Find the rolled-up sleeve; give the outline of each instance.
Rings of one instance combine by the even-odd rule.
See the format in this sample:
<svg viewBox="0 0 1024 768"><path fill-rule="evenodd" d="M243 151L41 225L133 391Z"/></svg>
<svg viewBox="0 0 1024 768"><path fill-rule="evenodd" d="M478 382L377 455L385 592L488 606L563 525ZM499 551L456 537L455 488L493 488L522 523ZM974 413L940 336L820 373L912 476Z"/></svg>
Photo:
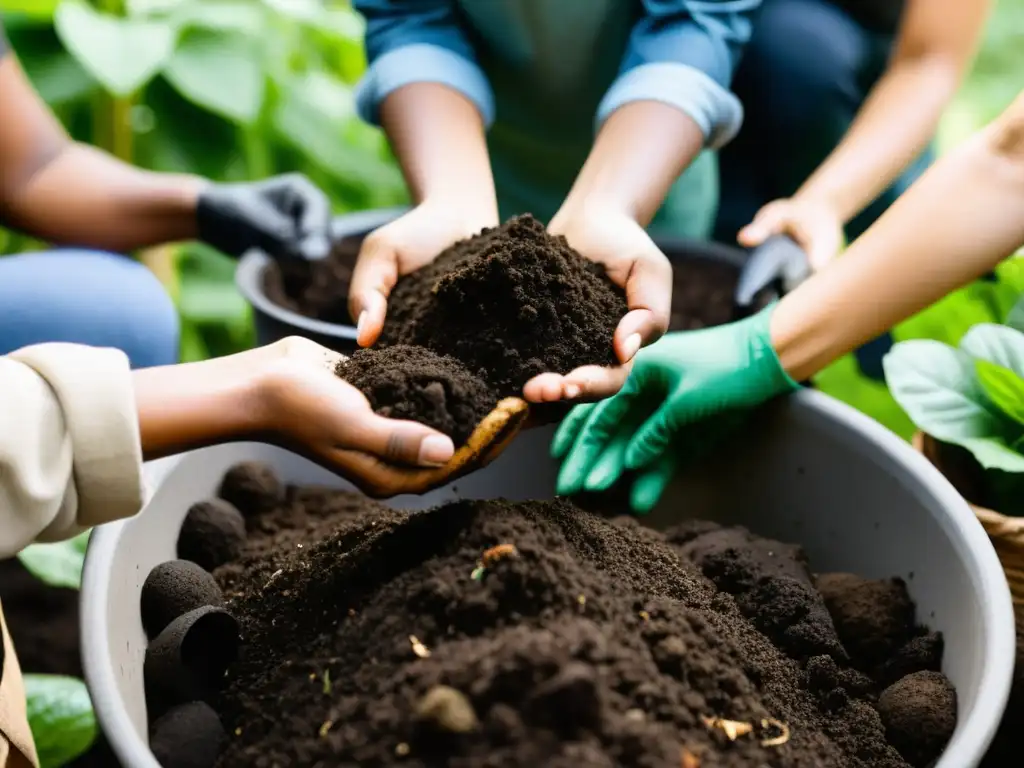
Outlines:
<svg viewBox="0 0 1024 768"><path fill-rule="evenodd" d="M743 47L749 40L754 20L763 0L643 0L644 13L633 29L619 75L602 100L596 116L598 127L618 108L633 101L654 100L676 107L692 118L704 132L706 144L712 148L721 147L734 137L742 122L743 112L740 101L728 90Z"/></svg>
<svg viewBox="0 0 1024 768"><path fill-rule="evenodd" d="M356 104L359 115L371 124L379 124L379 106L389 94L406 85L423 82L442 84L462 94L476 106L487 126L494 120L495 109L493 92L487 79L477 62L473 48L460 23L454 0L355 0L354 7L366 18L366 47L369 68L356 88Z"/></svg>

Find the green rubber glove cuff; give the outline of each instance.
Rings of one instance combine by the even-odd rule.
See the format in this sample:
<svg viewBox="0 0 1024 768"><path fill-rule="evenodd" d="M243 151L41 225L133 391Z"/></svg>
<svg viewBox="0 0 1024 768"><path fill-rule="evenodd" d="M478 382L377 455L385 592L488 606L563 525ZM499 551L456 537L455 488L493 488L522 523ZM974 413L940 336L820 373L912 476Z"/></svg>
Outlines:
<svg viewBox="0 0 1024 768"><path fill-rule="evenodd" d="M756 371L756 378L763 383L770 392L769 397L786 394L802 388L785 370L771 343L770 326L771 317L778 303L774 302L754 315L739 322L746 326L752 371Z"/></svg>

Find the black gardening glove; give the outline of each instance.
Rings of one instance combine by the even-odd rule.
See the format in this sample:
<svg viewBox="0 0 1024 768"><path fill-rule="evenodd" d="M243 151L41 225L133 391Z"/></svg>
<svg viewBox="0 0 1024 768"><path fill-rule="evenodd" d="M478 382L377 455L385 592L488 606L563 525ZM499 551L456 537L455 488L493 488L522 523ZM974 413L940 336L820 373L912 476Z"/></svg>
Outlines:
<svg viewBox="0 0 1024 768"><path fill-rule="evenodd" d="M253 248L261 249L275 259L311 261L325 258L330 252L330 203L325 194L302 174L287 174L258 182L211 185L200 194L197 210L199 240L231 256L238 257Z"/></svg>

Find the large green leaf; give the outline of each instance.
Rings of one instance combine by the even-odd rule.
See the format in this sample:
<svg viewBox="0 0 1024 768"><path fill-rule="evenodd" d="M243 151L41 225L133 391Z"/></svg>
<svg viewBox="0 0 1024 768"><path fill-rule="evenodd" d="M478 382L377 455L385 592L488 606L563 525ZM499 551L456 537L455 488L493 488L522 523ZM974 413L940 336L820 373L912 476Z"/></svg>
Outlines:
<svg viewBox="0 0 1024 768"><path fill-rule="evenodd" d="M183 27L194 27L221 32L233 32L254 37L261 35L265 29L267 17L266 9L252 0L192 0L181 5L177 12L176 18Z"/></svg>
<svg viewBox="0 0 1024 768"><path fill-rule="evenodd" d="M71 540L49 544L33 544L23 549L18 555L19 560L34 576L51 586L76 589L80 586L86 548L88 540L88 531Z"/></svg>
<svg viewBox="0 0 1024 768"><path fill-rule="evenodd" d="M1024 376L1024 334L1006 326L993 323L982 323L971 328L964 336L960 344L960 349L976 359L985 360L1008 369L1020 376Z"/></svg>
<svg viewBox="0 0 1024 768"><path fill-rule="evenodd" d="M82 65L111 93L117 96L128 96L144 85L159 72L173 51L177 35L177 28L168 20L123 18L100 13L81 0L64 0L55 13L55 27L63 43Z"/></svg>
<svg viewBox="0 0 1024 768"><path fill-rule="evenodd" d="M46 18L52 17L60 0L0 0L0 11L15 13L21 13L32 16Z"/></svg>
<svg viewBox="0 0 1024 768"><path fill-rule="evenodd" d="M941 440L958 443L967 438L1000 437L1004 435L1005 426L986 398L976 378L972 359L964 352L934 340L914 340L897 344L884 358L886 380L894 398L921 430Z"/></svg>
<svg viewBox="0 0 1024 768"><path fill-rule="evenodd" d="M165 77L185 98L226 118L245 125L254 123L260 114L265 92L265 77L262 69L258 50L251 40L239 34L218 34L195 30L184 37L164 70Z"/></svg>
<svg viewBox="0 0 1024 768"><path fill-rule="evenodd" d="M1006 317L1005 325L1024 334L1024 295L1014 305Z"/></svg>
<svg viewBox="0 0 1024 768"><path fill-rule="evenodd" d="M990 401L1003 413L1024 427L1024 379L1009 369L986 360L979 359L974 362L979 383Z"/></svg>
<svg viewBox="0 0 1024 768"><path fill-rule="evenodd" d="M28 674L24 677L29 722L40 761L41 768L60 768L88 750L97 735L97 726L90 698L84 682L75 678L53 675Z"/></svg>

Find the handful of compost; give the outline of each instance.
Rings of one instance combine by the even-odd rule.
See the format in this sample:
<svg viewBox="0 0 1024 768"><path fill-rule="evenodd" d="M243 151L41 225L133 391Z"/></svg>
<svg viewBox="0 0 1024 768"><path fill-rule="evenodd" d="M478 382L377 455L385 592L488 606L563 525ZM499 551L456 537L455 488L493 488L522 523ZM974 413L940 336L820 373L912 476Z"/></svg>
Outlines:
<svg viewBox="0 0 1024 768"><path fill-rule="evenodd" d="M417 421L450 436L457 449L451 459L441 467L426 469L381 464L375 472L373 495L383 497L406 493L423 493L487 465L503 451L526 421L529 411L527 403L519 397L499 398L492 387L452 357L439 355L419 346L396 345L390 348L358 350L351 358L339 358L334 372L361 391L375 412L385 417Z"/></svg>

